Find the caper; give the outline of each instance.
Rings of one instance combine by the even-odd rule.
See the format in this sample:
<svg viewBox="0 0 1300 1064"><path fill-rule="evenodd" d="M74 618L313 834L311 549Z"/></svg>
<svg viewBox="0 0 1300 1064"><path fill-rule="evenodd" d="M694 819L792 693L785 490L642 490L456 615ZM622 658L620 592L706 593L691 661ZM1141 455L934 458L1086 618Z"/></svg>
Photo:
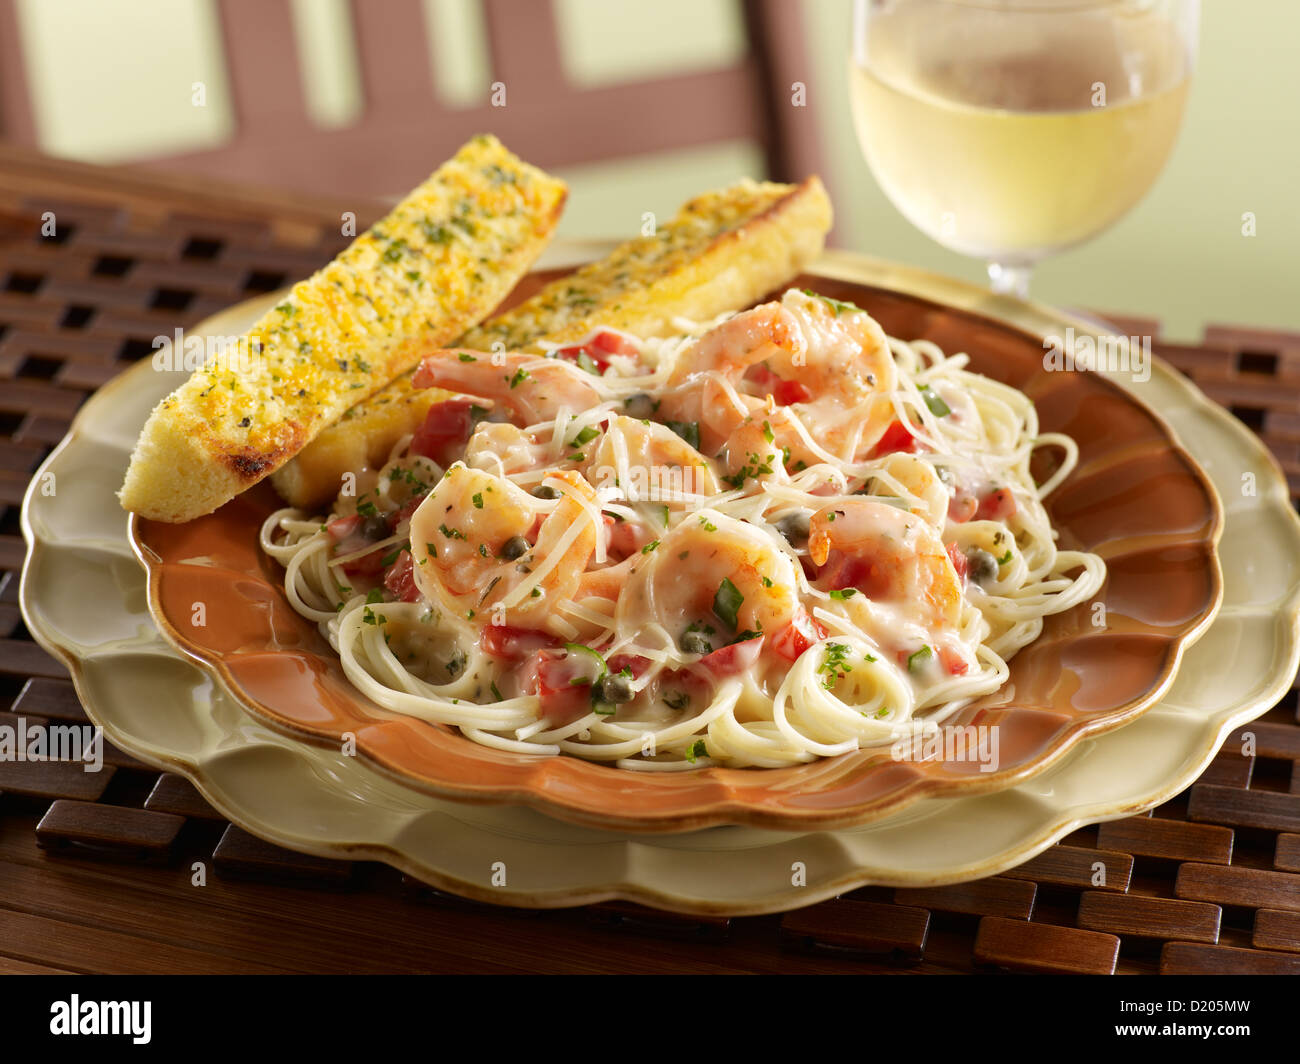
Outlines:
<svg viewBox="0 0 1300 1064"><path fill-rule="evenodd" d="M656 405L654 399L647 393L637 393L627 397L624 401L625 412L627 416L637 419L649 419L654 414Z"/></svg>
<svg viewBox="0 0 1300 1064"><path fill-rule="evenodd" d="M392 533L385 515L374 514L365 517L361 525L362 535L368 540L377 540L386 538Z"/></svg>
<svg viewBox="0 0 1300 1064"><path fill-rule="evenodd" d="M626 703L632 700L635 693L632 686L632 679L622 674L610 674L605 676L600 685L600 693L604 701L616 704Z"/></svg>
<svg viewBox="0 0 1300 1064"><path fill-rule="evenodd" d="M499 557L508 560L514 560L520 557L529 550L529 545L525 537L516 535L505 541L500 550Z"/></svg>
<svg viewBox="0 0 1300 1064"><path fill-rule="evenodd" d="M696 631L688 631L680 638L680 647L684 653L705 655L712 651L712 646L708 639L703 633Z"/></svg>
<svg viewBox="0 0 1300 1064"><path fill-rule="evenodd" d="M561 493L555 488L548 485L542 484L532 490L532 495L537 498L547 500L557 499Z"/></svg>
<svg viewBox="0 0 1300 1064"><path fill-rule="evenodd" d="M970 579L981 585L997 576L999 569L998 563L991 553L978 548L973 548L967 552L968 566L968 572Z"/></svg>
<svg viewBox="0 0 1300 1064"><path fill-rule="evenodd" d="M807 542L810 532L810 516L803 512L792 512L782 517L775 523L778 530L792 546L799 546Z"/></svg>

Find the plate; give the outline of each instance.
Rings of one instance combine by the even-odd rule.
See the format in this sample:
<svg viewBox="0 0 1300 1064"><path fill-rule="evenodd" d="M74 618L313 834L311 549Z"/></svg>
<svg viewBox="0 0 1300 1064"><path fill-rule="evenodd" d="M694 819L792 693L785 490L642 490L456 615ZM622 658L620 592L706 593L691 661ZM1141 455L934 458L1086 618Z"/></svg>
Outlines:
<svg viewBox="0 0 1300 1064"><path fill-rule="evenodd" d="M1215 550L1221 527L1218 499L1208 481L1159 418L1133 396L1102 376L1046 369L1042 339L1009 323L816 269L792 283L865 307L895 337L932 340L949 353L968 352L973 369L1018 388L1035 400L1043 432L1066 432L1079 444L1079 466L1046 503L1063 545L1100 554L1108 565L1107 581L1094 600L1045 619L1042 635L1011 660L1008 683L949 718L946 725L995 729L998 739L996 768L970 758L893 759L886 745L783 769L706 768L678 773L636 773L573 757L520 754L473 743L454 729L385 710L356 691L315 625L292 610L282 589L283 573L258 547L258 533L268 515L283 505L267 483L245 493L213 514L182 525L133 520L132 539L148 571L151 612L168 639L213 667L238 699L285 733L339 750L351 738L363 761L439 798L524 804L572 822L631 831L681 831L733 822L789 830L851 826L896 813L919 799L1000 790L1043 770L1081 739L1126 724L1155 703L1172 680L1183 650L1204 631L1220 602L1221 578ZM266 299L237 306L199 326L192 334L238 335L264 312ZM145 365L125 386L165 393L178 381ZM520 299L556 274L530 276L512 296Z"/></svg>
<svg viewBox="0 0 1300 1064"><path fill-rule="evenodd" d="M1205 636L1189 650L1171 688L1157 705L1132 724L1080 743L1048 770L1026 783L992 794L918 802L902 814L848 831L780 832L737 826L669 836L637 836L564 824L529 809L445 802L408 788L349 757L293 740L269 728L229 696L197 660L178 653L160 636L147 611L144 575L127 541L127 522L113 495L153 399L121 389L103 389L84 406L68 437L42 465L60 485L54 497L29 490L21 522L30 548L19 592L24 618L35 639L68 665L83 704L111 741L147 763L186 775L222 814L267 841L325 857L383 860L439 888L480 900L518 906L557 907L619 898L682 912L739 915L789 910L865 885L912 887L950 883L995 874L1026 860L1080 825L1134 814L1172 798L1198 776L1232 730L1266 711L1286 690L1300 660L1300 531L1277 466L1258 440L1177 373L1158 362L1138 393L1162 412L1225 497L1223 606ZM1071 319L940 277L855 257L828 263L879 285L1004 317L1031 331L1061 331ZM1254 472L1257 491L1243 495L1242 476Z"/></svg>

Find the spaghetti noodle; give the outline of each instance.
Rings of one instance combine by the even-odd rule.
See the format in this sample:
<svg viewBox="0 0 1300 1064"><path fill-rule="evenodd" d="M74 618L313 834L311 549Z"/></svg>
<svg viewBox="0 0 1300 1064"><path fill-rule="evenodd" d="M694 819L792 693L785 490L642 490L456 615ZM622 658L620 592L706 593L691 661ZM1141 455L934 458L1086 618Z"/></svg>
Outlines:
<svg viewBox="0 0 1300 1064"><path fill-rule="evenodd" d="M931 342L889 339L863 310L811 293L790 291L781 299L706 325L684 322L673 340L639 340L606 328L578 344L533 354L441 351L426 358L416 382L454 391L378 470L358 470L325 519L283 509L266 519L262 548L283 564L289 603L321 627L358 691L390 711L458 728L475 742L514 752L575 755L641 771L677 771L708 765L775 767L896 742L930 728L1007 679L1007 659L1040 634L1044 617L1090 599L1105 578L1104 564L1093 554L1060 549L1041 501L1075 466L1078 448L1066 435L1039 433L1034 404L1021 392L969 371L967 355L948 356ZM1048 446L1062 452L1055 474L1038 486L1029 471L1032 453Z"/></svg>

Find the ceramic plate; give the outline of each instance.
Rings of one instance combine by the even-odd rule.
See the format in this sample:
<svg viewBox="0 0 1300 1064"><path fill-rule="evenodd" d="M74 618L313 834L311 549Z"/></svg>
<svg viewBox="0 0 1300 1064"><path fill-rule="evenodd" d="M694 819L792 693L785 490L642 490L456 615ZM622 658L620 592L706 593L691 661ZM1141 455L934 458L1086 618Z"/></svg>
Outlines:
<svg viewBox="0 0 1300 1064"><path fill-rule="evenodd" d="M148 571L152 614L168 639L216 668L224 685L275 728L338 750L353 735L359 758L410 785L440 797L525 804L576 823L634 831L680 831L732 822L793 830L850 826L893 814L922 798L1000 790L1043 770L1081 739L1123 725L1154 704L1168 687L1184 649L1205 630L1219 603L1222 583L1215 551L1222 521L1215 491L1163 422L1132 395L1098 374L1046 370L1042 338L1013 325L912 295L814 271L793 283L866 308L894 337L931 340L950 353L968 352L971 368L1022 390L1036 402L1042 431L1068 433L1080 447L1079 467L1046 503L1064 546L1099 553L1108 565L1107 583L1093 600L1046 619L1041 637L1010 660L1010 677L1000 691L975 701L947 723L995 728L1000 739L996 769L973 759L892 760L887 746L779 770L708 768L681 773L636 773L572 757L519 754L475 744L451 728L386 711L357 693L316 626L293 611L283 593L281 568L260 553L257 534L268 514L284 505L265 482L207 517L179 525L133 521L132 538ZM228 310L192 332L240 335L263 313L266 299ZM167 393L178 380L142 364L122 386ZM513 295L518 300L554 275L533 275ZM1105 605L1104 626L1095 625L1097 603ZM205 605L196 625L194 603Z"/></svg>
<svg viewBox="0 0 1300 1064"><path fill-rule="evenodd" d="M735 825L672 836L637 836L564 824L525 808L450 803L417 792L349 757L286 738L241 707L194 659L178 654L161 638L148 616L143 575L127 542L127 521L112 495L154 396L110 386L85 405L70 436L41 467L57 476L56 496L28 493L22 521L31 549L20 588L24 616L34 636L69 665L82 700L112 741L145 761L187 775L224 815L271 842L326 856L385 860L439 887L484 900L527 906L561 906L619 897L686 912L756 913L792 909L868 883L914 887L992 875L1032 856L1080 824L1128 815L1168 799L1197 776L1230 731L1275 703L1294 675L1300 644L1300 531L1277 468L1259 442L1176 373L1158 363L1138 392L1178 430L1226 498L1224 606L1205 636L1189 652L1171 688L1154 708L1130 725L1084 741L1035 779L990 795L919 801L902 813L853 830L783 832ZM1060 331L1069 321L1045 310L995 298L958 282L862 260L832 259L825 269L847 271L869 283L1004 317L1031 331ZM1256 474L1256 494L1241 494L1242 473Z"/></svg>

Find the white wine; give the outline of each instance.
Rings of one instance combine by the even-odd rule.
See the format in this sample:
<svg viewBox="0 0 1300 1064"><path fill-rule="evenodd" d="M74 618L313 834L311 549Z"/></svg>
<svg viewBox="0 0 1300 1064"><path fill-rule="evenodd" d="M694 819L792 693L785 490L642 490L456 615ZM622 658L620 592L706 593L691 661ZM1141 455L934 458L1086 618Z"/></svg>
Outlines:
<svg viewBox="0 0 1300 1064"><path fill-rule="evenodd" d="M1189 64L1170 23L1150 20L1126 26L1080 15L1013 35L976 13L918 32L916 7L873 22L869 39L851 69L853 110L859 139L874 174L893 203L917 227L952 250L1009 264L1026 264L1097 234L1138 202L1158 176L1172 148L1187 98Z"/></svg>

